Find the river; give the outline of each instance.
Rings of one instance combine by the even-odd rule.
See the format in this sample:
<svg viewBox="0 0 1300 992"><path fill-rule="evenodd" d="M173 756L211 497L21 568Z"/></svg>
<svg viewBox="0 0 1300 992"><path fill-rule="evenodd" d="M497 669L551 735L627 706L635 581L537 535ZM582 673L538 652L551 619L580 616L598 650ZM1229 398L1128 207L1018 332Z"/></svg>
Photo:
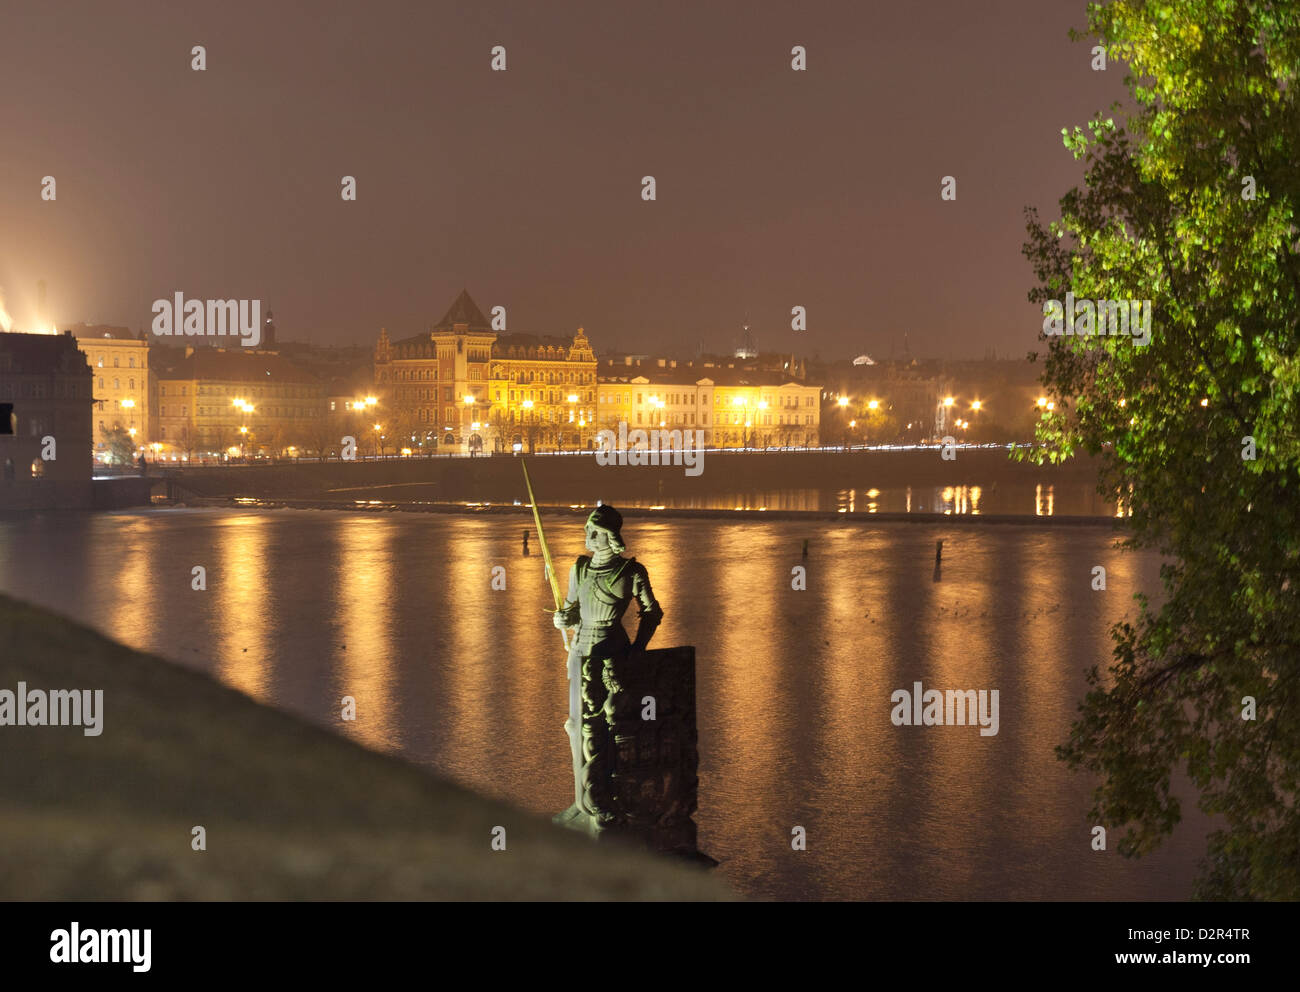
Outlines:
<svg viewBox="0 0 1300 992"><path fill-rule="evenodd" d="M1089 781L1054 759L1085 689L1083 670L1110 658L1109 624L1134 612L1133 593L1158 589L1158 558L1118 551L1110 526L875 524L860 517L838 521L630 520L623 530L630 552L646 565L666 616L652 646L688 643L696 646L700 748L699 838L729 884L750 897L789 899L1187 899L1208 824L1193 808L1165 848L1137 862L1120 858L1114 831L1104 853L1090 849ZM522 517L289 510L181 508L107 513L46 513L0 519L0 590L75 618L130 646L205 671L248 695L542 815L571 802L563 656L539 556L521 554ZM983 737L976 726L893 726L890 695L919 681L925 688L1000 690L999 733ZM564 569L582 549L580 523L571 516L547 515L553 550ZM345 694L356 698L356 722L338 719ZM806 591L791 589L795 566L806 567ZM944 539L942 573L934 575L934 541ZM506 590L492 589L492 568L505 566ZM792 850L793 828L806 830L807 851ZM193 567L206 569L206 591L192 589ZM1096 565L1106 568L1106 591L1091 588Z"/></svg>

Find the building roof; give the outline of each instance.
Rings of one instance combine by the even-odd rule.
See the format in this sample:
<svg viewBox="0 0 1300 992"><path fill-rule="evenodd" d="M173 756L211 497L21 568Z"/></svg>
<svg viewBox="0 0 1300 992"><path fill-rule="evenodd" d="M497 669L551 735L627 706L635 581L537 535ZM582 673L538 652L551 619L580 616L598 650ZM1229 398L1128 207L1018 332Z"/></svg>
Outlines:
<svg viewBox="0 0 1300 992"><path fill-rule="evenodd" d="M0 363L0 372L31 375L84 373L91 375L86 357L77 347L75 339L69 334L57 334L0 333L0 356L4 356L4 361Z"/></svg>
<svg viewBox="0 0 1300 992"><path fill-rule="evenodd" d="M435 326L435 330L448 331L452 329L454 324L467 324L471 330L489 331L491 329L488 321L464 288L460 293L444 315L441 321Z"/></svg>
<svg viewBox="0 0 1300 992"><path fill-rule="evenodd" d="M643 379L646 385L696 386L705 380L714 381L708 373L714 370L668 369L651 368L643 370L632 370L629 374L619 375L598 374L598 382L604 384L630 384L637 385L636 379Z"/></svg>
<svg viewBox="0 0 1300 992"><path fill-rule="evenodd" d="M156 373L158 380L180 380L184 381L203 380L227 382L258 382L320 384L316 376L274 353L237 349L198 348L170 368Z"/></svg>
<svg viewBox="0 0 1300 992"><path fill-rule="evenodd" d="M569 349L573 347L573 339L558 335L542 335L522 333L500 334L493 345L493 357L506 357L506 353L511 349L522 349L550 347L563 350L566 357Z"/></svg>
<svg viewBox="0 0 1300 992"><path fill-rule="evenodd" d="M83 323L79 325L74 325L69 329L78 340L97 339L110 339L143 343L139 336L126 327Z"/></svg>
<svg viewBox="0 0 1300 992"><path fill-rule="evenodd" d="M622 370L619 374L600 373L597 380L602 383L631 383L637 378L643 378L651 385L696 385L707 378L716 386L729 387L741 386L778 387L787 385L811 388L821 388L784 373L687 365L674 368L653 366L613 366Z"/></svg>

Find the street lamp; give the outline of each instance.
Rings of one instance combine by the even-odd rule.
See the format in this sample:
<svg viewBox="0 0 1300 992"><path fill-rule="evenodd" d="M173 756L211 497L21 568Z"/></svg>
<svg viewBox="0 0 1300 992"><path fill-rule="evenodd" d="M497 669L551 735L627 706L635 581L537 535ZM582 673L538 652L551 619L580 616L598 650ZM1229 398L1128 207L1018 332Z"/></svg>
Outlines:
<svg viewBox="0 0 1300 992"><path fill-rule="evenodd" d="M246 421L248 415L253 413L255 409L254 406L243 398L236 398L232 400L232 405L244 414L244 420ZM245 445L248 432L248 428L246 423L240 425L239 432L241 435L241 457L246 456L246 449Z"/></svg>

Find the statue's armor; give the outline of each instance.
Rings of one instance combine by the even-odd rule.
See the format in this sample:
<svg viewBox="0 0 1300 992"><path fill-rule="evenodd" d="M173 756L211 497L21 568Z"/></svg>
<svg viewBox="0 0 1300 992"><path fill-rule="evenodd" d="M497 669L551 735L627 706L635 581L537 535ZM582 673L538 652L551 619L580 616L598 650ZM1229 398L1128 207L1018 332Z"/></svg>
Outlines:
<svg viewBox="0 0 1300 992"><path fill-rule="evenodd" d="M618 691L618 666L625 660L629 647L644 649L662 619L662 611L651 590L646 569L634 559L617 556L598 566L590 556L580 556L570 571L568 595L559 612L566 626L579 625L568 656L569 718L564 726L570 737L575 783L575 805L591 818L594 829L600 829L619 819L609 782L610 726L613 721L613 707ZM639 624L635 644L630 642L621 620L635 597L639 606Z"/></svg>

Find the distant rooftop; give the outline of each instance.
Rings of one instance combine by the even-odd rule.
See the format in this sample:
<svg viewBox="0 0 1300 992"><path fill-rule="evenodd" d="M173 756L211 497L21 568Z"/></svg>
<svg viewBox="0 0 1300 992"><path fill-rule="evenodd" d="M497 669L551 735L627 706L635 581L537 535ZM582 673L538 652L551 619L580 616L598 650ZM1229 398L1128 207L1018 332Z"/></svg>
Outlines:
<svg viewBox="0 0 1300 992"><path fill-rule="evenodd" d="M106 338L118 340L141 341L140 336L132 331L127 327L108 325L83 323L78 325L72 325L69 329L78 340L98 338L102 339Z"/></svg>
<svg viewBox="0 0 1300 992"><path fill-rule="evenodd" d="M316 376L276 354L245 349L227 349L199 348L169 368L156 373L159 380L207 380L229 382L296 382L306 384L318 384L319 380Z"/></svg>

